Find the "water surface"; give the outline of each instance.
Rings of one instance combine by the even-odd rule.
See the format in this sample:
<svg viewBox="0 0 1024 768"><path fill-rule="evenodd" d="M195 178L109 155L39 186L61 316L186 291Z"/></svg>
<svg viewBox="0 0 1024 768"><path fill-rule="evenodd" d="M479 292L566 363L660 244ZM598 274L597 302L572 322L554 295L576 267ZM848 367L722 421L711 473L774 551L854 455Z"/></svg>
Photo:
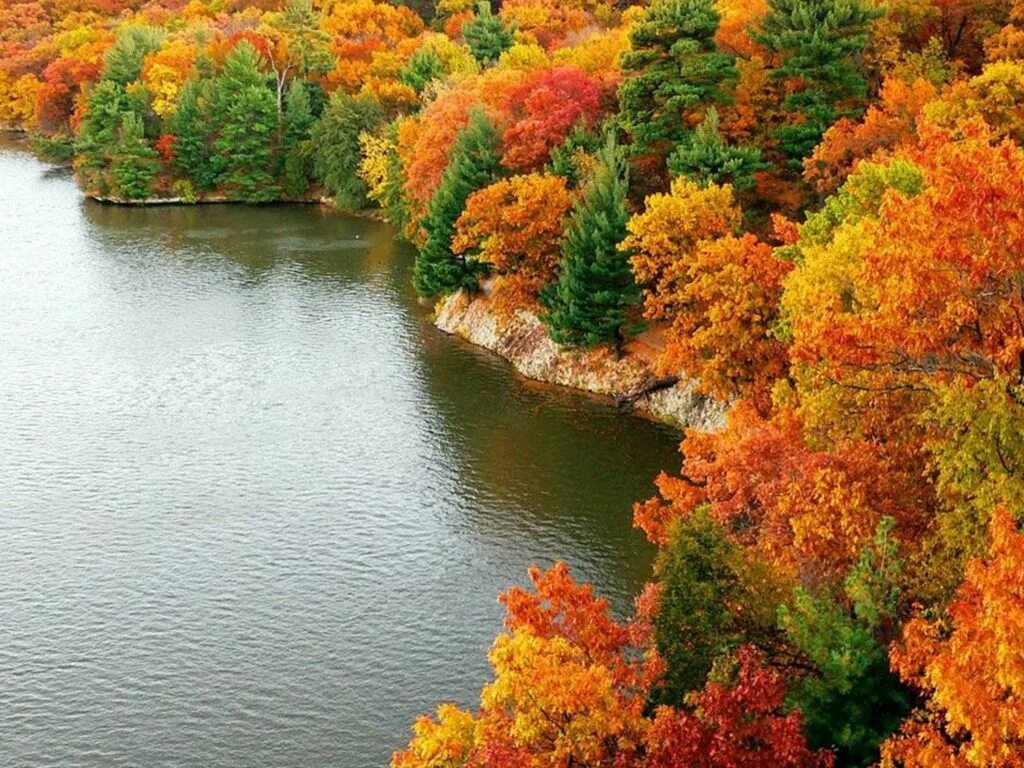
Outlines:
<svg viewBox="0 0 1024 768"><path fill-rule="evenodd" d="M411 719L444 698L471 706L488 674L485 653L501 621L495 594L524 578L525 566L561 557L623 610L649 571L650 550L630 525L630 502L650 495L653 475L676 465L675 434L581 395L523 381L503 361L434 330L409 288L412 254L382 225L303 207L114 208L83 201L66 172L43 165L8 141L0 147L0 763L11 766L184 767L382 766L407 739Z"/></svg>

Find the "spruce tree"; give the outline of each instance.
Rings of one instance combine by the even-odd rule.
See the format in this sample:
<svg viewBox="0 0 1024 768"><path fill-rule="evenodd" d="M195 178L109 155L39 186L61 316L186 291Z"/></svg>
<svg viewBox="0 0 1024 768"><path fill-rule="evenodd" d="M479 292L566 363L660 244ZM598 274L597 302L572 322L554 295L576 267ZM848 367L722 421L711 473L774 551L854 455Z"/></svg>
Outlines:
<svg viewBox="0 0 1024 768"><path fill-rule="evenodd" d="M416 259L414 270L414 285L420 296L435 297L451 293L461 288L475 289L484 265L452 253L451 242L455 232L455 223L464 208L469 195L495 180L498 167L498 151L499 137L489 118L480 110L473 110L467 125L459 134L451 150L449 164L434 195L430 201L422 225L426 233L426 240Z"/></svg>
<svg viewBox="0 0 1024 768"><path fill-rule="evenodd" d="M241 200L253 202L265 201L276 197L272 172L273 144L277 131L277 108L275 95L267 86L266 80L259 70L259 55L248 41L242 40L230 53L216 82L213 117L219 131L213 146L213 163L218 173L217 180L231 194Z"/></svg>
<svg viewBox="0 0 1024 768"><path fill-rule="evenodd" d="M702 185L710 183L724 184L729 182L737 191L751 188L755 182L755 173L765 167L757 147L728 145L720 134L717 110L710 108L702 124L685 137L683 141L669 157L668 166L673 176L684 175Z"/></svg>
<svg viewBox="0 0 1024 768"><path fill-rule="evenodd" d="M304 82L293 80L290 85L285 102L285 109L282 142L282 189L287 196L295 198L302 196L309 189L312 166L309 148L309 134L314 121L308 92Z"/></svg>
<svg viewBox="0 0 1024 768"><path fill-rule="evenodd" d="M131 111L123 113L119 140L116 145L111 167L112 191L120 197L131 200L147 198L150 194L153 181L159 169L158 154L145 138L143 122L139 115Z"/></svg>
<svg viewBox="0 0 1024 768"><path fill-rule="evenodd" d="M688 132L688 116L702 113L708 106L729 101L728 89L737 77L733 56L718 50L714 38L719 25L719 16L710 0L654 0L643 20L636 24L630 35L630 49L622 55L621 63L625 79L619 90L622 127L630 138L632 154L665 156Z"/></svg>
<svg viewBox="0 0 1024 768"><path fill-rule="evenodd" d="M417 94L421 94L429 83L442 77L445 73L444 64L436 52L427 48L420 48L412 55L400 74L402 82L414 89Z"/></svg>
<svg viewBox="0 0 1024 768"><path fill-rule="evenodd" d="M145 57L159 49L166 34L158 28L145 25L129 24L121 27L116 39L104 56L104 66L101 79L111 80L122 85L126 85L140 78Z"/></svg>
<svg viewBox="0 0 1024 768"><path fill-rule="evenodd" d="M216 185L217 171L212 163L210 153L211 148L210 141L209 101L205 93L210 90L211 81L192 78L183 85L177 109L170 122L171 131L175 138L174 152L176 165L191 181L199 190L210 190Z"/></svg>
<svg viewBox="0 0 1024 768"><path fill-rule="evenodd" d="M619 243L626 237L628 170L621 150L610 141L598 154L593 176L574 205L565 238L558 282L542 291L541 300L547 311L545 318L552 338L562 344L577 346L612 344L618 351L624 341L636 328L630 317L632 308L640 301L640 291L634 280L628 254L619 249Z"/></svg>
<svg viewBox="0 0 1024 768"><path fill-rule="evenodd" d="M367 203L365 182L359 177L360 152L359 135L364 132L374 133L385 120L384 108L372 93L363 93L354 96L340 91L335 91L321 117L310 129L310 142L314 173L328 194L334 198L336 207L345 210L361 210Z"/></svg>
<svg viewBox="0 0 1024 768"><path fill-rule="evenodd" d="M501 54L513 45L514 40L512 32L501 18L493 14L488 0L482 0L478 5L476 15L462 26L462 34L464 39L477 61L486 66L496 63Z"/></svg>
<svg viewBox="0 0 1024 768"><path fill-rule="evenodd" d="M775 54L781 63L772 73L773 78L788 81L798 86L784 97L782 106L794 113L792 119L775 131L775 136L794 167L801 167L802 159L811 153L828 127L840 117L858 115L863 109L867 85L856 60L866 44L869 23L883 12L882 8L868 8L857 0L768 0L768 11L762 23L762 31L752 33L753 38Z"/></svg>

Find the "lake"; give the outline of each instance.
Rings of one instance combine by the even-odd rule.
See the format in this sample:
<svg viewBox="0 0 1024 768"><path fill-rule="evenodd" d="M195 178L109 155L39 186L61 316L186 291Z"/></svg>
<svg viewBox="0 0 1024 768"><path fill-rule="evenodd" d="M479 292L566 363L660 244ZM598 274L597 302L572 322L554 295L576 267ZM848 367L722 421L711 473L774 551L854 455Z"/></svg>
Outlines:
<svg viewBox="0 0 1024 768"><path fill-rule="evenodd" d="M9 766L184 767L383 766L408 739L412 719L445 699L471 707L489 676L486 652L502 622L497 593L525 579L525 567L562 558L624 613L650 571L651 549L631 524L631 502L651 495L657 471L678 469L677 434L581 394L524 381L503 361L436 330L409 286L413 253L387 226L306 206L113 208L83 200L67 170L51 168L5 138L0 146L0 761Z"/></svg>

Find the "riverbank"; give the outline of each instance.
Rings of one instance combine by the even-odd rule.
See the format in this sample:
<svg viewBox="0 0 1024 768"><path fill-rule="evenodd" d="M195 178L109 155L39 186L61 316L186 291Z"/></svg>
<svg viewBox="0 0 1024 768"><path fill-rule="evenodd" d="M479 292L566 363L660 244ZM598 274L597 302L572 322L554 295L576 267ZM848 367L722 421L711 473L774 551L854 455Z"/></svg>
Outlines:
<svg viewBox="0 0 1024 768"><path fill-rule="evenodd" d="M610 399L642 416L680 428L718 429L724 424L724 404L697 392L693 382L684 378L658 376L653 365L660 351L660 335L655 331L649 331L630 342L620 358L608 349L573 350L560 348L549 336L546 328L535 313L521 309L507 315L496 312L489 297L483 294L473 297L461 291L439 301L433 323L441 330L491 351L507 360L522 375L538 381L575 388Z"/></svg>

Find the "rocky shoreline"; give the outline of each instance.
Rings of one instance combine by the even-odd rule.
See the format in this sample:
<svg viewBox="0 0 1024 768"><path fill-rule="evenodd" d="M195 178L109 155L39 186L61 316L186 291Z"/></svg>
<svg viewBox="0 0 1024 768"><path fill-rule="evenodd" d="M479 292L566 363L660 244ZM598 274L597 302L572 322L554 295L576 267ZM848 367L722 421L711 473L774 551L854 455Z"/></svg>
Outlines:
<svg viewBox="0 0 1024 768"><path fill-rule="evenodd" d="M534 380L575 388L609 398L641 415L682 429L691 427L708 430L719 429L724 423L724 404L697 392L693 382L684 378L658 376L654 368L658 344L657 333L643 334L632 342L619 358L608 349L570 350L560 348L548 335L547 330L535 313L525 310L518 310L507 316L497 313L486 295L470 296L461 291L439 301L434 322L440 330L492 351L510 362L519 373Z"/></svg>

